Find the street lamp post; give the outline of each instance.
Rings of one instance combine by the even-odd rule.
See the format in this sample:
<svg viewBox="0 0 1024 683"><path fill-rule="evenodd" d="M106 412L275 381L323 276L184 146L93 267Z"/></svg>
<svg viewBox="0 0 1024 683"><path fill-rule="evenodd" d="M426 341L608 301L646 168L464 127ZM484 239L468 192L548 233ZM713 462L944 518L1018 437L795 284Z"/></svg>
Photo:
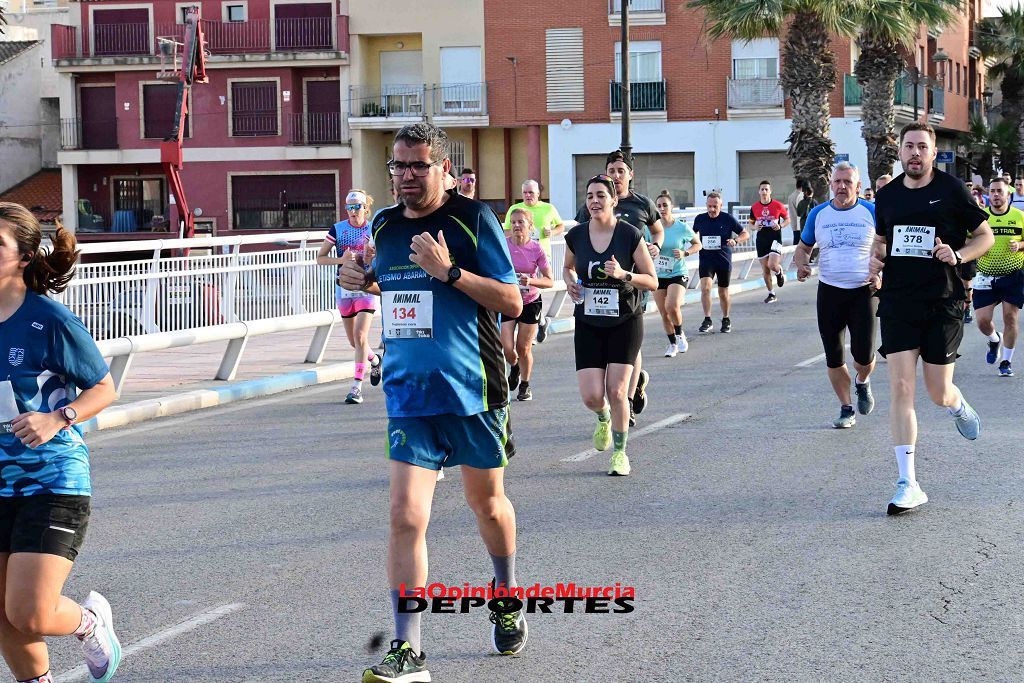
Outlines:
<svg viewBox="0 0 1024 683"><path fill-rule="evenodd" d="M939 72L937 78L933 79L927 76L922 76L919 67L915 64L909 72L911 76L910 80L913 87L913 103L914 121L918 120L919 116L919 104L918 91L919 85L923 85L927 87L943 87L944 76L946 71L946 64L950 59L943 49L939 48L930 60L936 63Z"/></svg>
<svg viewBox="0 0 1024 683"><path fill-rule="evenodd" d="M620 150L631 166L632 164L632 148L630 134L631 90L630 82L629 35L629 8L630 0L621 0L621 68L620 97L622 113L621 120L621 135Z"/></svg>

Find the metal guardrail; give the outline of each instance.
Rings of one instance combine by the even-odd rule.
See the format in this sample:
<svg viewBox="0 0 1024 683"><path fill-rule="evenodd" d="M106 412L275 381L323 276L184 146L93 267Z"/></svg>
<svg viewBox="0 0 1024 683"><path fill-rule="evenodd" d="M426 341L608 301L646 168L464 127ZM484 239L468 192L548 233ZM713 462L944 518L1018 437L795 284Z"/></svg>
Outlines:
<svg viewBox="0 0 1024 683"><path fill-rule="evenodd" d="M333 270L314 263L325 232L309 231L233 237L131 241L80 245L82 254L94 258L105 255L146 254L146 258L81 263L68 288L56 297L83 321L87 329L113 359L111 371L120 392L134 352L228 339L245 340L249 335L314 326L318 329L306 359L320 359L336 319ZM245 341L228 345L217 379L232 379L239 363Z"/></svg>
<svg viewBox="0 0 1024 683"><path fill-rule="evenodd" d="M54 297L78 316L96 340L104 356L111 359L110 371L120 394L135 354L217 341L229 341L215 378L228 381L235 377L248 339L253 336L291 330L314 328L315 332L305 355L306 362L317 363L322 359L334 325L341 319L335 307L334 268L316 265L315 259L325 235L320 231L212 238L131 241L80 245L86 256L148 254L144 259L81 263L67 290ZM566 251L563 238L551 242L555 295L546 313L550 318L559 318L568 293L561 275ZM738 267L736 280L748 278L757 254L737 248L733 261ZM784 267L788 267L795 247L783 247ZM698 255L686 260L691 273L697 271ZM684 218L701 212L694 209L681 213ZM699 279L691 277L690 288L695 288Z"/></svg>
<svg viewBox="0 0 1024 683"><path fill-rule="evenodd" d="M635 82L630 82L630 110L634 112L666 111L666 81ZM622 82L612 80L609 87L610 101L610 111L615 112L622 112Z"/></svg>
<svg viewBox="0 0 1024 683"><path fill-rule="evenodd" d="M639 12L659 12L663 13L665 10L665 5L664 0L630 0L629 5L629 9L630 13ZM622 0L609 0L609 14L620 14L622 10Z"/></svg>

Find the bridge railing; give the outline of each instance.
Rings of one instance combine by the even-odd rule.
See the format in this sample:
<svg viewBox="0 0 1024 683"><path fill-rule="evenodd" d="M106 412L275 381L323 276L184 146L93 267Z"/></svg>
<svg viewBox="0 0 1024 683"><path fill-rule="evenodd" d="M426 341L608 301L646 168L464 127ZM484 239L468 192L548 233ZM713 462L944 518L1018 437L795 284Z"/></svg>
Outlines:
<svg viewBox="0 0 1024 683"><path fill-rule="evenodd" d="M136 354L217 341L229 341L215 379L234 379L249 337L308 328L316 330L305 355L305 362L320 363L335 324L340 320L334 297L334 267L315 265L325 232L313 231L214 238L151 240L87 244L80 247L85 258L67 289L56 297L81 319L96 340L105 358L111 358L111 372L120 393ZM554 319L572 315L572 307L563 313L567 292L561 275L565 254L565 240L558 238L552 241L553 294L546 315ZM734 254L734 280L748 279L756 259L753 250ZM697 275L698 256L687 258L688 271ZM794 247L783 248L784 266L788 268ZM691 277L689 288L697 288L698 277Z"/></svg>

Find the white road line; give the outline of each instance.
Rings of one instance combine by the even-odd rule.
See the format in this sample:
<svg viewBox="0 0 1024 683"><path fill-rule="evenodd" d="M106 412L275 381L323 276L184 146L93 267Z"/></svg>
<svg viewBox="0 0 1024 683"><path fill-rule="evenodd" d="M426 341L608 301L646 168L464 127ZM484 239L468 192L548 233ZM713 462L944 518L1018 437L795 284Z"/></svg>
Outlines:
<svg viewBox="0 0 1024 683"><path fill-rule="evenodd" d="M810 366L826 358L826 354L822 353L812 358L808 359L796 364L794 367L799 368L805 368ZM849 350L849 346L848 344L843 347L847 350Z"/></svg>
<svg viewBox="0 0 1024 683"><path fill-rule="evenodd" d="M246 605L239 603L233 603L210 609L172 627L158 632L124 647L122 651L122 660L132 654L153 647L225 616L243 609ZM74 681L86 680L89 673L87 667L83 664L68 671L56 678L56 683L70 683Z"/></svg>
<svg viewBox="0 0 1024 683"><path fill-rule="evenodd" d="M630 431L630 437L634 438L646 435L677 423L682 422L691 417L691 414L676 414L640 429ZM595 449L591 448L583 452L570 456L561 459L562 462L577 462L584 461L592 457L599 452Z"/></svg>

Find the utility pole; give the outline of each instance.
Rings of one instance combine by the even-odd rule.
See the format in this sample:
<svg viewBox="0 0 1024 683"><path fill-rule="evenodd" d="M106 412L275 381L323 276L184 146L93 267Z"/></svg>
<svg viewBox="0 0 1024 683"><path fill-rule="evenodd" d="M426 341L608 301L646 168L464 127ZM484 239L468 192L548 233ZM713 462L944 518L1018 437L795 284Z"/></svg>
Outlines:
<svg viewBox="0 0 1024 683"><path fill-rule="evenodd" d="M622 112L621 121L621 137L620 150L628 161L632 165L632 147L630 137L630 121L631 101L629 45L629 6L630 0L619 0L621 4L621 71L620 96Z"/></svg>

